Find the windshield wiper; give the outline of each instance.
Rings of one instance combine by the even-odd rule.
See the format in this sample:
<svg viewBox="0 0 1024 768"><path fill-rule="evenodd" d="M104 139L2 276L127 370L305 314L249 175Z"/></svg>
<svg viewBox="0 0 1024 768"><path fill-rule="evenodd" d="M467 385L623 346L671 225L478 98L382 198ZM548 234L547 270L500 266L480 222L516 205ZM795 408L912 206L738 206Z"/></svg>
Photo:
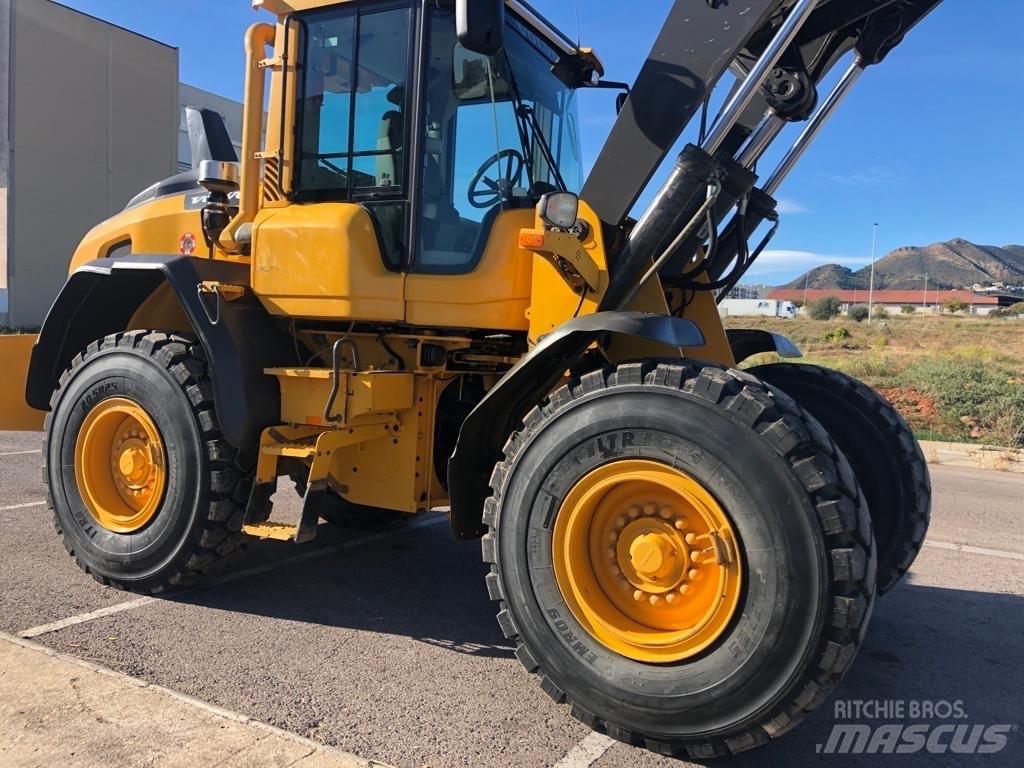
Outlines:
<svg viewBox="0 0 1024 768"><path fill-rule="evenodd" d="M539 147L560 191L567 191L568 189L554 156L548 140L540 126L534 108L524 103L514 73L511 60L506 49L505 54L505 61L509 77L509 84L525 158L530 174L531 188L534 181L534 158L529 134L532 129L533 138Z"/></svg>

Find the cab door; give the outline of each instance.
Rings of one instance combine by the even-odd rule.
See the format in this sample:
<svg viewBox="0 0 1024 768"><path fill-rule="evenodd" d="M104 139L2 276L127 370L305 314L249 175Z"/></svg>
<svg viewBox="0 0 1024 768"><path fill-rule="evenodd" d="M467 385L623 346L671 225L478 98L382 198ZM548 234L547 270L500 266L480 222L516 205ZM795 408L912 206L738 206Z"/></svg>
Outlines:
<svg viewBox="0 0 1024 768"><path fill-rule="evenodd" d="M287 24L297 28L298 54L294 87L280 97L295 100L294 129L285 141L294 142L288 178L287 205L266 205L255 221L253 244L253 286L267 307L277 314L309 318L401 322L405 319L404 288L411 201L408 142L413 99L410 86L417 34L418 3L403 1L346 3L292 16Z"/></svg>
<svg viewBox="0 0 1024 768"><path fill-rule="evenodd" d="M422 160L417 169L419 198L413 236L415 242L405 288L407 321L413 325L524 331L530 326L527 317L531 291L532 255L518 249L519 230L534 226L534 207L529 197L529 177L521 162L523 150L514 110L508 95L506 70L500 54L489 61L466 51L457 43L453 15L431 3L426 14L427 46L421 113L418 126ZM505 194L495 188L506 184Z"/></svg>

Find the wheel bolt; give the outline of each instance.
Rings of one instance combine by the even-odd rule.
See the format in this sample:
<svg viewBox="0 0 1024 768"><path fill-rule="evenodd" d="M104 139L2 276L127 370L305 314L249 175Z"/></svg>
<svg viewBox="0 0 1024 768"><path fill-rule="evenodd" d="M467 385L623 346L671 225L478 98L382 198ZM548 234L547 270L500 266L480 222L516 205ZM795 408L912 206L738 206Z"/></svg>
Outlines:
<svg viewBox="0 0 1024 768"><path fill-rule="evenodd" d="M673 508L669 506L665 506L660 509L659 514L662 519L668 520L673 516L674 512Z"/></svg>
<svg viewBox="0 0 1024 768"><path fill-rule="evenodd" d="M686 517L681 517L676 520L674 525L677 530L683 530L688 526L688 521Z"/></svg>
<svg viewBox="0 0 1024 768"><path fill-rule="evenodd" d="M666 601L670 604L674 604L680 599L678 595L674 593L670 593L665 596Z"/></svg>
<svg viewBox="0 0 1024 768"><path fill-rule="evenodd" d="M647 502L643 507L643 512L645 516L654 516L658 510L657 505L652 502Z"/></svg>
<svg viewBox="0 0 1024 768"><path fill-rule="evenodd" d="M640 514L641 510L639 506L634 505L629 508L627 513L630 519L636 519Z"/></svg>
<svg viewBox="0 0 1024 768"><path fill-rule="evenodd" d="M685 539L685 543L692 545L696 540L696 534L692 533L686 534Z"/></svg>
<svg viewBox="0 0 1024 768"><path fill-rule="evenodd" d="M609 560L615 560L616 558L616 553L614 549L613 548L609 548L606 552L606 556L607 556Z"/></svg>
<svg viewBox="0 0 1024 768"><path fill-rule="evenodd" d="M655 606L659 603L661 599L660 596L656 595L652 595L649 599L649 603L653 606Z"/></svg>
<svg viewBox="0 0 1024 768"><path fill-rule="evenodd" d="M641 590L638 589L634 591L633 596L634 600L639 602L643 600L646 594Z"/></svg>
<svg viewBox="0 0 1024 768"><path fill-rule="evenodd" d="M678 591L680 595L686 595L690 590L690 585L686 584L682 584L684 585L679 586L677 591Z"/></svg>
<svg viewBox="0 0 1024 768"><path fill-rule="evenodd" d="M610 543L615 543L618 537L616 533L612 532L610 532L607 538Z"/></svg>
<svg viewBox="0 0 1024 768"><path fill-rule="evenodd" d="M695 569L691 569L688 573L688 578L691 580L696 580L700 577L700 572Z"/></svg>
<svg viewBox="0 0 1024 768"><path fill-rule="evenodd" d="M627 518L624 516L619 516L616 520L616 525L619 529L624 528L627 522Z"/></svg>

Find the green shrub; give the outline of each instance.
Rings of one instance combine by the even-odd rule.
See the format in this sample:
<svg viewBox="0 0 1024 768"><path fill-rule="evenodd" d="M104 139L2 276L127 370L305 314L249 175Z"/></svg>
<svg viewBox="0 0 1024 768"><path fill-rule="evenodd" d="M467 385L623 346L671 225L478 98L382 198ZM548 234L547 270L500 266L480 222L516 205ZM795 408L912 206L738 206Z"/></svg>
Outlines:
<svg viewBox="0 0 1024 768"><path fill-rule="evenodd" d="M935 398L942 414L950 426L963 432L965 436L1001 445L1020 445L1024 440L1024 390L1018 373L1008 367L962 358L930 358L913 362L902 372L901 379L903 384L923 392Z"/></svg>
<svg viewBox="0 0 1024 768"><path fill-rule="evenodd" d="M951 298L942 303L942 307L944 310L953 314L970 312L970 305L959 299Z"/></svg>
<svg viewBox="0 0 1024 768"><path fill-rule="evenodd" d="M841 346L852 339L852 335L846 327L839 326L821 335L820 342L827 345L837 345Z"/></svg>
<svg viewBox="0 0 1024 768"><path fill-rule="evenodd" d="M1006 309L1007 314L1015 316L1020 315L1024 315L1024 302L1019 302L1012 305Z"/></svg>
<svg viewBox="0 0 1024 768"><path fill-rule="evenodd" d="M880 305L876 305L872 312L872 317L875 319L886 319L889 317L889 313L884 306Z"/></svg>
<svg viewBox="0 0 1024 768"><path fill-rule="evenodd" d="M813 302L809 306L809 314L812 319L821 321L833 319L840 314L841 308L841 302L837 297L829 296Z"/></svg>
<svg viewBox="0 0 1024 768"><path fill-rule="evenodd" d="M909 315L915 314L917 309L916 305L907 304L902 305L900 310L902 314Z"/></svg>
<svg viewBox="0 0 1024 768"><path fill-rule="evenodd" d="M853 320L859 323L869 319L869 309L867 305L860 304L851 306L847 314Z"/></svg>

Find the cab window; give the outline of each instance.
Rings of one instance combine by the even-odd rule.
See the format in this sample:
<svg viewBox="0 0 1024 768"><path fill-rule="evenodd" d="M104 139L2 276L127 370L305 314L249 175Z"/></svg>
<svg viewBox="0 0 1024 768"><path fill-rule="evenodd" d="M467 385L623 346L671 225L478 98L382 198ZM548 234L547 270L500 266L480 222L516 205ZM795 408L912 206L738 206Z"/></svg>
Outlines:
<svg viewBox="0 0 1024 768"><path fill-rule="evenodd" d="M302 43L301 82L298 96L297 169L294 197L297 201L348 201L364 203L374 219L388 265L398 269L404 258L408 194L405 184L407 173L408 103L411 9L406 3L364 8L340 7L301 16Z"/></svg>

